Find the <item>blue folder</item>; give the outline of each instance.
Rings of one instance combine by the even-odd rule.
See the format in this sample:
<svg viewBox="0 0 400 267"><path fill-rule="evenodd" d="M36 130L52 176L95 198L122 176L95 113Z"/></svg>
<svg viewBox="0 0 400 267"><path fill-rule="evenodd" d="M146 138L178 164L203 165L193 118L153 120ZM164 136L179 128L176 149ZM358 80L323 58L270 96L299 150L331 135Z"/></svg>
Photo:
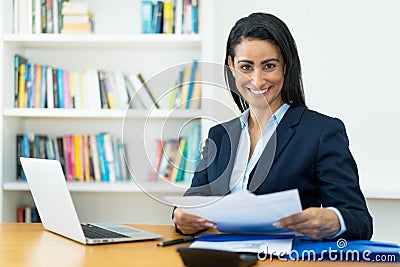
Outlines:
<svg viewBox="0 0 400 267"><path fill-rule="evenodd" d="M346 241L345 239L316 241L304 236L284 235L247 234L204 234L196 240L198 241L217 242L259 240L272 239L293 238L292 249L290 255L274 255L289 260L303 261L307 260L314 261L328 260L335 261L360 261L383 262L400 262L400 248L399 244L381 242L366 240L362 240Z"/></svg>

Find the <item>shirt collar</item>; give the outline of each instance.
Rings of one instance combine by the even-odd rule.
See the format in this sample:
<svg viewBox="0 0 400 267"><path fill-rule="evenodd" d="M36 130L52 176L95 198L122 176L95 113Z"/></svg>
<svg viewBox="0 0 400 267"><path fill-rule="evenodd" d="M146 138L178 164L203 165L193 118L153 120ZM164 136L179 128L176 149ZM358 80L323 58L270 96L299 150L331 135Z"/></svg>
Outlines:
<svg viewBox="0 0 400 267"><path fill-rule="evenodd" d="M273 121L275 121L277 125L279 124L287 110L289 109L290 105L286 103L285 103L274 113L272 117ZM248 120L250 112L250 109L248 108L241 114L239 118L241 123L241 127L242 129L248 126Z"/></svg>

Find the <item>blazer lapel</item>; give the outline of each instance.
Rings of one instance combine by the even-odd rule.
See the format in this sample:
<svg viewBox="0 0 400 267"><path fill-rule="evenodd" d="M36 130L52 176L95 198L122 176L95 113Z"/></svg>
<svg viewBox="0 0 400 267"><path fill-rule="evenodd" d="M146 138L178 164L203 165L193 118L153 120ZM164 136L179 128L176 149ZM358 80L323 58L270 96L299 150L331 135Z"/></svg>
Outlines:
<svg viewBox="0 0 400 267"><path fill-rule="evenodd" d="M248 187L251 192L255 191L265 180L273 164L278 158L281 154L295 133L295 128L299 123L302 115L306 107L299 106L289 108L279 124L276 130L267 144L265 149L260 157L259 161L256 167L256 169Z"/></svg>
<svg viewBox="0 0 400 267"><path fill-rule="evenodd" d="M220 174L217 179L218 180L213 181L213 185L215 182L215 186L212 186L214 195L225 195L230 192L229 185L230 180L237 152L237 148L241 132L241 126L239 118L233 121L233 123L226 128L226 132L222 139L220 147L220 151L218 159L218 173Z"/></svg>

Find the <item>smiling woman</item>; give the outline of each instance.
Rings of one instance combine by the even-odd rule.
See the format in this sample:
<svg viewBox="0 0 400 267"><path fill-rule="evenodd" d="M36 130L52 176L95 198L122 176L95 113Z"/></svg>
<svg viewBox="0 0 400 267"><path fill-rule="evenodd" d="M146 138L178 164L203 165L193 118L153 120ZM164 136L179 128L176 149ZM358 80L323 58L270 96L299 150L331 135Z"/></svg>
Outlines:
<svg viewBox="0 0 400 267"><path fill-rule="evenodd" d="M283 85L285 64L279 48L271 42L260 40L243 40L235 49L235 59L228 55L228 64L232 69L232 74L236 81L237 88L240 94L245 100L253 108L253 112L261 114L256 117L260 119L270 112L274 114L283 103L281 92Z"/></svg>
<svg viewBox="0 0 400 267"><path fill-rule="evenodd" d="M363 194L360 190L357 165L349 149L349 142L344 125L341 120L310 110L306 107L302 82L300 62L295 42L285 23L275 16L264 13L254 13L237 21L229 34L226 51L225 66L225 75L228 87L237 107L243 112L239 117L211 128L202 155L202 159L196 171L190 187L184 195L224 195L247 189L255 194L264 194L292 189L298 189L300 195L303 211L281 219L274 223L275 228L285 228L301 233L314 239L329 238L362 239L370 239L372 234L372 219L368 211ZM173 215L177 230L187 234L191 234L212 227L214 223L186 213L177 207ZM269 210L260 210L261 213Z"/></svg>

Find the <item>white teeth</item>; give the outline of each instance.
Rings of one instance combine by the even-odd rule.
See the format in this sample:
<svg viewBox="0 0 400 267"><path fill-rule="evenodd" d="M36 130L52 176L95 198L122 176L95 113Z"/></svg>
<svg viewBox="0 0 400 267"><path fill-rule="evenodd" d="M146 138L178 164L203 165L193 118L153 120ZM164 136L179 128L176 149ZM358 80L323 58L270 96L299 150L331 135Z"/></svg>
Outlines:
<svg viewBox="0 0 400 267"><path fill-rule="evenodd" d="M250 89L250 91L254 94L263 94L267 92L268 90L269 89L260 90L256 90Z"/></svg>

